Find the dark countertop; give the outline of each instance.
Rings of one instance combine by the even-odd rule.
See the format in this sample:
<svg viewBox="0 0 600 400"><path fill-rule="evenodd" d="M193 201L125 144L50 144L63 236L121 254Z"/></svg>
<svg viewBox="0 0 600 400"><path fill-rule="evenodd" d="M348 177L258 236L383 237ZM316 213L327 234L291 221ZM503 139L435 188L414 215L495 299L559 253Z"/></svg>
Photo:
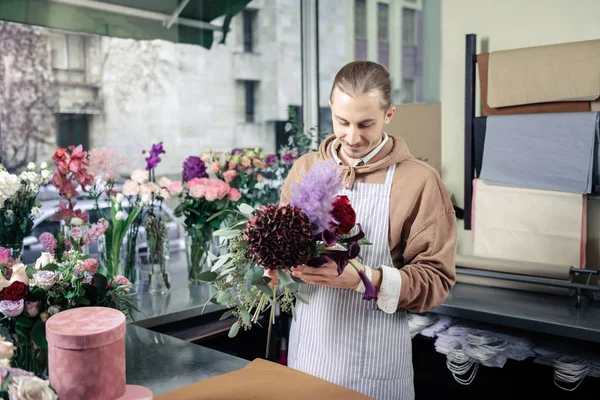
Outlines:
<svg viewBox="0 0 600 400"><path fill-rule="evenodd" d="M593 303L584 297L581 308L575 307L575 298L500 288L486 287L461 283L457 283L450 292L449 296L444 303L432 312L468 319L512 327L537 332L600 343L600 302Z"/></svg>
<svg viewBox="0 0 600 400"><path fill-rule="evenodd" d="M136 306L140 309L141 313L134 313L134 325L149 328L216 312L224 312L226 308L219 304L209 303L204 307L210 297L210 287L209 283L193 284L188 283L186 251L178 251L170 253L169 268L172 284L171 291L165 295L150 295L147 288L137 288Z"/></svg>
<svg viewBox="0 0 600 400"><path fill-rule="evenodd" d="M159 395L197 382L242 368L247 365L248 361L224 353L158 333L128 323L126 338L126 358L127 384L140 385L152 390L154 395Z"/></svg>

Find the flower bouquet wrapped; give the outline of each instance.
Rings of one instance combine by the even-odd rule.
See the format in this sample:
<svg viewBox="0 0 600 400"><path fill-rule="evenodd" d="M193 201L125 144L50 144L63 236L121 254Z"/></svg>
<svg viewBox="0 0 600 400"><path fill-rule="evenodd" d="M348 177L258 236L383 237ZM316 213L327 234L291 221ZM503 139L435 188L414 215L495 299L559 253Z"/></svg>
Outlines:
<svg viewBox="0 0 600 400"><path fill-rule="evenodd" d="M370 244L356 219L356 215L347 197L337 195L341 187L341 178L334 163L322 161L316 164L300 183L295 184L290 204L264 206L257 210L246 204L239 205L237 212L239 218L230 226L213 233L224 241L229 239L229 253L218 257L210 270L203 273L203 279L212 283L213 300L230 308L222 318L233 316L238 318L230 330L230 337L235 336L240 328L250 329L264 311L271 309L271 322L274 322L275 305L279 304L283 312L291 312L295 318L295 300L307 301L298 290L301 281L291 275L291 268L302 265L318 267L329 261L334 261L338 267L338 275L349 264L357 270L366 288L363 299L370 300L377 296L376 289L363 272L352 261L360 255L360 246ZM269 284L271 280L265 273L266 269L277 272L279 279L277 285Z"/></svg>

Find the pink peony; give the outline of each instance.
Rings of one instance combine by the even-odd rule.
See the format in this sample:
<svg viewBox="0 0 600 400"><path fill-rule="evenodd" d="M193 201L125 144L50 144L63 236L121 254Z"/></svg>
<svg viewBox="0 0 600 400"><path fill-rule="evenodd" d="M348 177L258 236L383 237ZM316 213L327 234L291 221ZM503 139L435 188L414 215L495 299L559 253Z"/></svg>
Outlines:
<svg viewBox="0 0 600 400"><path fill-rule="evenodd" d="M241 194L238 189L232 187L228 195L228 199L231 201L236 202L241 199Z"/></svg>
<svg viewBox="0 0 600 400"><path fill-rule="evenodd" d="M214 201L218 199L219 191L218 193L218 188L214 186L207 186L206 189L205 196L206 200L210 201Z"/></svg>
<svg viewBox="0 0 600 400"><path fill-rule="evenodd" d="M48 232L45 232L41 234L39 238L40 242L46 250L48 252L54 255L56 249L58 245L56 238L52 234Z"/></svg>
<svg viewBox="0 0 600 400"><path fill-rule="evenodd" d="M139 184L134 181L130 179L125 182L123 186L122 191L125 196L133 196L138 195L140 190L139 188Z"/></svg>
<svg viewBox="0 0 600 400"><path fill-rule="evenodd" d="M182 191L182 185L181 181L172 181L167 188L167 189L171 195L179 195Z"/></svg>
<svg viewBox="0 0 600 400"><path fill-rule="evenodd" d="M206 190L206 186L204 185L194 185L189 188L189 193L191 197L196 198L204 198Z"/></svg>
<svg viewBox="0 0 600 400"><path fill-rule="evenodd" d="M238 175L238 172L235 170L231 169L224 172L223 175L224 178L227 183L231 183Z"/></svg>

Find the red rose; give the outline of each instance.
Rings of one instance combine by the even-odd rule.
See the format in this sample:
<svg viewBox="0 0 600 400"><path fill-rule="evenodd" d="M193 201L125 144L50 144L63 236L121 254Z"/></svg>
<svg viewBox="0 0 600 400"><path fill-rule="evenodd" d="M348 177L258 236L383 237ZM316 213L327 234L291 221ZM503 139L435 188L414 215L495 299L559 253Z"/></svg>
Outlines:
<svg viewBox="0 0 600 400"><path fill-rule="evenodd" d="M9 286L3 289L0 293L0 300L10 300L17 301L25 298L29 294L28 286L22 282L16 281Z"/></svg>
<svg viewBox="0 0 600 400"><path fill-rule="evenodd" d="M332 227L335 227L338 234L349 234L352 229L356 223L356 214L350 203L350 201L346 195L337 196L333 203L333 209L331 213L335 222L332 223Z"/></svg>

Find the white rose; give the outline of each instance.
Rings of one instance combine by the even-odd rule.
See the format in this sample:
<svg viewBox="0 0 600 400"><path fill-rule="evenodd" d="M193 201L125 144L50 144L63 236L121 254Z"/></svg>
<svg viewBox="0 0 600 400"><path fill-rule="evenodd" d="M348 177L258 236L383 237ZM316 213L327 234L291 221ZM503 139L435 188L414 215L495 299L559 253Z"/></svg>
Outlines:
<svg viewBox="0 0 600 400"><path fill-rule="evenodd" d="M35 267L36 270L40 270L46 266L47 265L53 263L55 263L55 260L52 254L47 252L42 252L41 256L36 260Z"/></svg>
<svg viewBox="0 0 600 400"><path fill-rule="evenodd" d="M35 170L36 166L34 162L29 162L27 166L27 169L31 171Z"/></svg>
<svg viewBox="0 0 600 400"><path fill-rule="evenodd" d="M36 286L46 291L50 290L56 282L60 277L56 272L50 271L45 271L43 270L36 273L33 277L33 282L32 286Z"/></svg>
<svg viewBox="0 0 600 400"><path fill-rule="evenodd" d="M74 226L80 226L84 224L85 223L82 218L75 217L71 219L70 224Z"/></svg>
<svg viewBox="0 0 600 400"><path fill-rule="evenodd" d="M116 196L116 202L119 204L123 202L124 197L123 193L118 193Z"/></svg>
<svg viewBox="0 0 600 400"><path fill-rule="evenodd" d="M31 211L32 214L34 218L39 218L41 215L41 211L39 207L33 207Z"/></svg>
<svg viewBox="0 0 600 400"><path fill-rule="evenodd" d="M50 388L48 380L47 382L37 377L25 376L17 376L13 378L8 390L11 399L28 400L57 400L58 398L57 394Z"/></svg>
<svg viewBox="0 0 600 400"><path fill-rule="evenodd" d="M0 368L10 368L11 360L9 359L0 359Z"/></svg>
<svg viewBox="0 0 600 400"><path fill-rule="evenodd" d="M9 282L11 284L18 281L24 283L24 284L29 285L29 279L26 272L26 267L23 263L19 263L14 265L13 264L11 278Z"/></svg>
<svg viewBox="0 0 600 400"><path fill-rule="evenodd" d="M48 165L47 162L43 162L40 164L40 168L43 170L47 169Z"/></svg>
<svg viewBox="0 0 600 400"><path fill-rule="evenodd" d="M118 221L124 220L125 219L123 211L118 211L115 215L115 219Z"/></svg>
<svg viewBox="0 0 600 400"><path fill-rule="evenodd" d="M45 182L46 181L52 176L49 170L45 169L44 169L41 171L41 175Z"/></svg>

